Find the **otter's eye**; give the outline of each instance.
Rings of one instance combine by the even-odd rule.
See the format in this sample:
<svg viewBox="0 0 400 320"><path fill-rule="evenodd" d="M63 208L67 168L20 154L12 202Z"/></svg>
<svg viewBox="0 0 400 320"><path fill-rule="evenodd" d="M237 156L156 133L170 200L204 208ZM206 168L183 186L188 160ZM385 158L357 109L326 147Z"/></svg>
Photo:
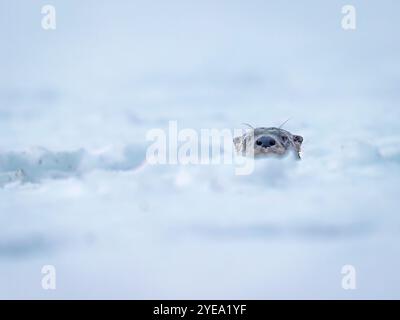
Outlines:
<svg viewBox="0 0 400 320"><path fill-rule="evenodd" d="M259 147L260 146L262 145L262 142L259 140L257 140L256 143Z"/></svg>

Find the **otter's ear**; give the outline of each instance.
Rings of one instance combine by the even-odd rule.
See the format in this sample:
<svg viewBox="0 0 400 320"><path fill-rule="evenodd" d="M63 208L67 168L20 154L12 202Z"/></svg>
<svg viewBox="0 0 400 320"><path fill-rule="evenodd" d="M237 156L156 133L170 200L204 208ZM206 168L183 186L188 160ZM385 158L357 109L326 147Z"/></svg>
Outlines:
<svg viewBox="0 0 400 320"><path fill-rule="evenodd" d="M235 145L236 152L240 153L242 151L243 145L243 137L237 137L233 139L234 147Z"/></svg>
<svg viewBox="0 0 400 320"><path fill-rule="evenodd" d="M301 145L303 141L303 137L299 135L295 135L293 136L294 142L295 142Z"/></svg>

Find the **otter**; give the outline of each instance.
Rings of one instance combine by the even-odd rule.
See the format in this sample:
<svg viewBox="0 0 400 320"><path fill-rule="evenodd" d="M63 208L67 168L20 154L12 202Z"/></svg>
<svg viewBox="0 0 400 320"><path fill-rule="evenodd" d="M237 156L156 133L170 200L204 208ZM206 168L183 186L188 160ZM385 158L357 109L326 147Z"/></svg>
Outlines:
<svg viewBox="0 0 400 320"><path fill-rule="evenodd" d="M252 128L242 136L234 138L233 142L237 153L246 156L253 156L256 158L268 156L283 156L291 152L295 154L296 158L300 159L301 146L303 141L303 137L299 135L295 135L283 129L275 127L260 127L256 128Z"/></svg>

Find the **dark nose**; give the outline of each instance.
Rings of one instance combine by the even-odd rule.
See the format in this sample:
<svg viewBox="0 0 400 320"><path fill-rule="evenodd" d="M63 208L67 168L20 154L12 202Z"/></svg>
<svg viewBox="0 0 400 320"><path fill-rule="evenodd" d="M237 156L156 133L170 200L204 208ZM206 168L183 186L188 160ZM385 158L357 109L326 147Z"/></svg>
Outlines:
<svg viewBox="0 0 400 320"><path fill-rule="evenodd" d="M275 145L276 143L275 139L271 137L267 136L262 136L256 140L256 144L265 148Z"/></svg>

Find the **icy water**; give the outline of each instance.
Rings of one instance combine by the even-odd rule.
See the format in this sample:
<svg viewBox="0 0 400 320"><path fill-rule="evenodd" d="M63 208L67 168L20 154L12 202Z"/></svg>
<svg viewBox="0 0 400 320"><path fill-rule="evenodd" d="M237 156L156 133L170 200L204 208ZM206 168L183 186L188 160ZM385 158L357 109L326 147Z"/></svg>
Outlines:
<svg viewBox="0 0 400 320"><path fill-rule="evenodd" d="M2 39L0 86L0 298L185 298L256 299L293 298L400 298L400 219L399 215L400 149L400 77L398 4L391 1L352 1L357 10L357 30L345 32L340 26L342 1L310 1L163 1L53 1L57 14L57 30L45 32L40 26L42 1L7 0L0 3L0 35ZM240 128L243 122L258 126L278 126L290 117L285 129L304 137L302 161L268 159L257 161L254 172L248 176L236 176L230 165L195 166L174 165L152 166L144 164L147 145L146 134L152 128L167 129L170 120L177 120L179 128ZM54 265L57 272L57 290L42 290L42 265ZM345 265L353 265L356 271L357 290L343 290L341 269Z"/></svg>

